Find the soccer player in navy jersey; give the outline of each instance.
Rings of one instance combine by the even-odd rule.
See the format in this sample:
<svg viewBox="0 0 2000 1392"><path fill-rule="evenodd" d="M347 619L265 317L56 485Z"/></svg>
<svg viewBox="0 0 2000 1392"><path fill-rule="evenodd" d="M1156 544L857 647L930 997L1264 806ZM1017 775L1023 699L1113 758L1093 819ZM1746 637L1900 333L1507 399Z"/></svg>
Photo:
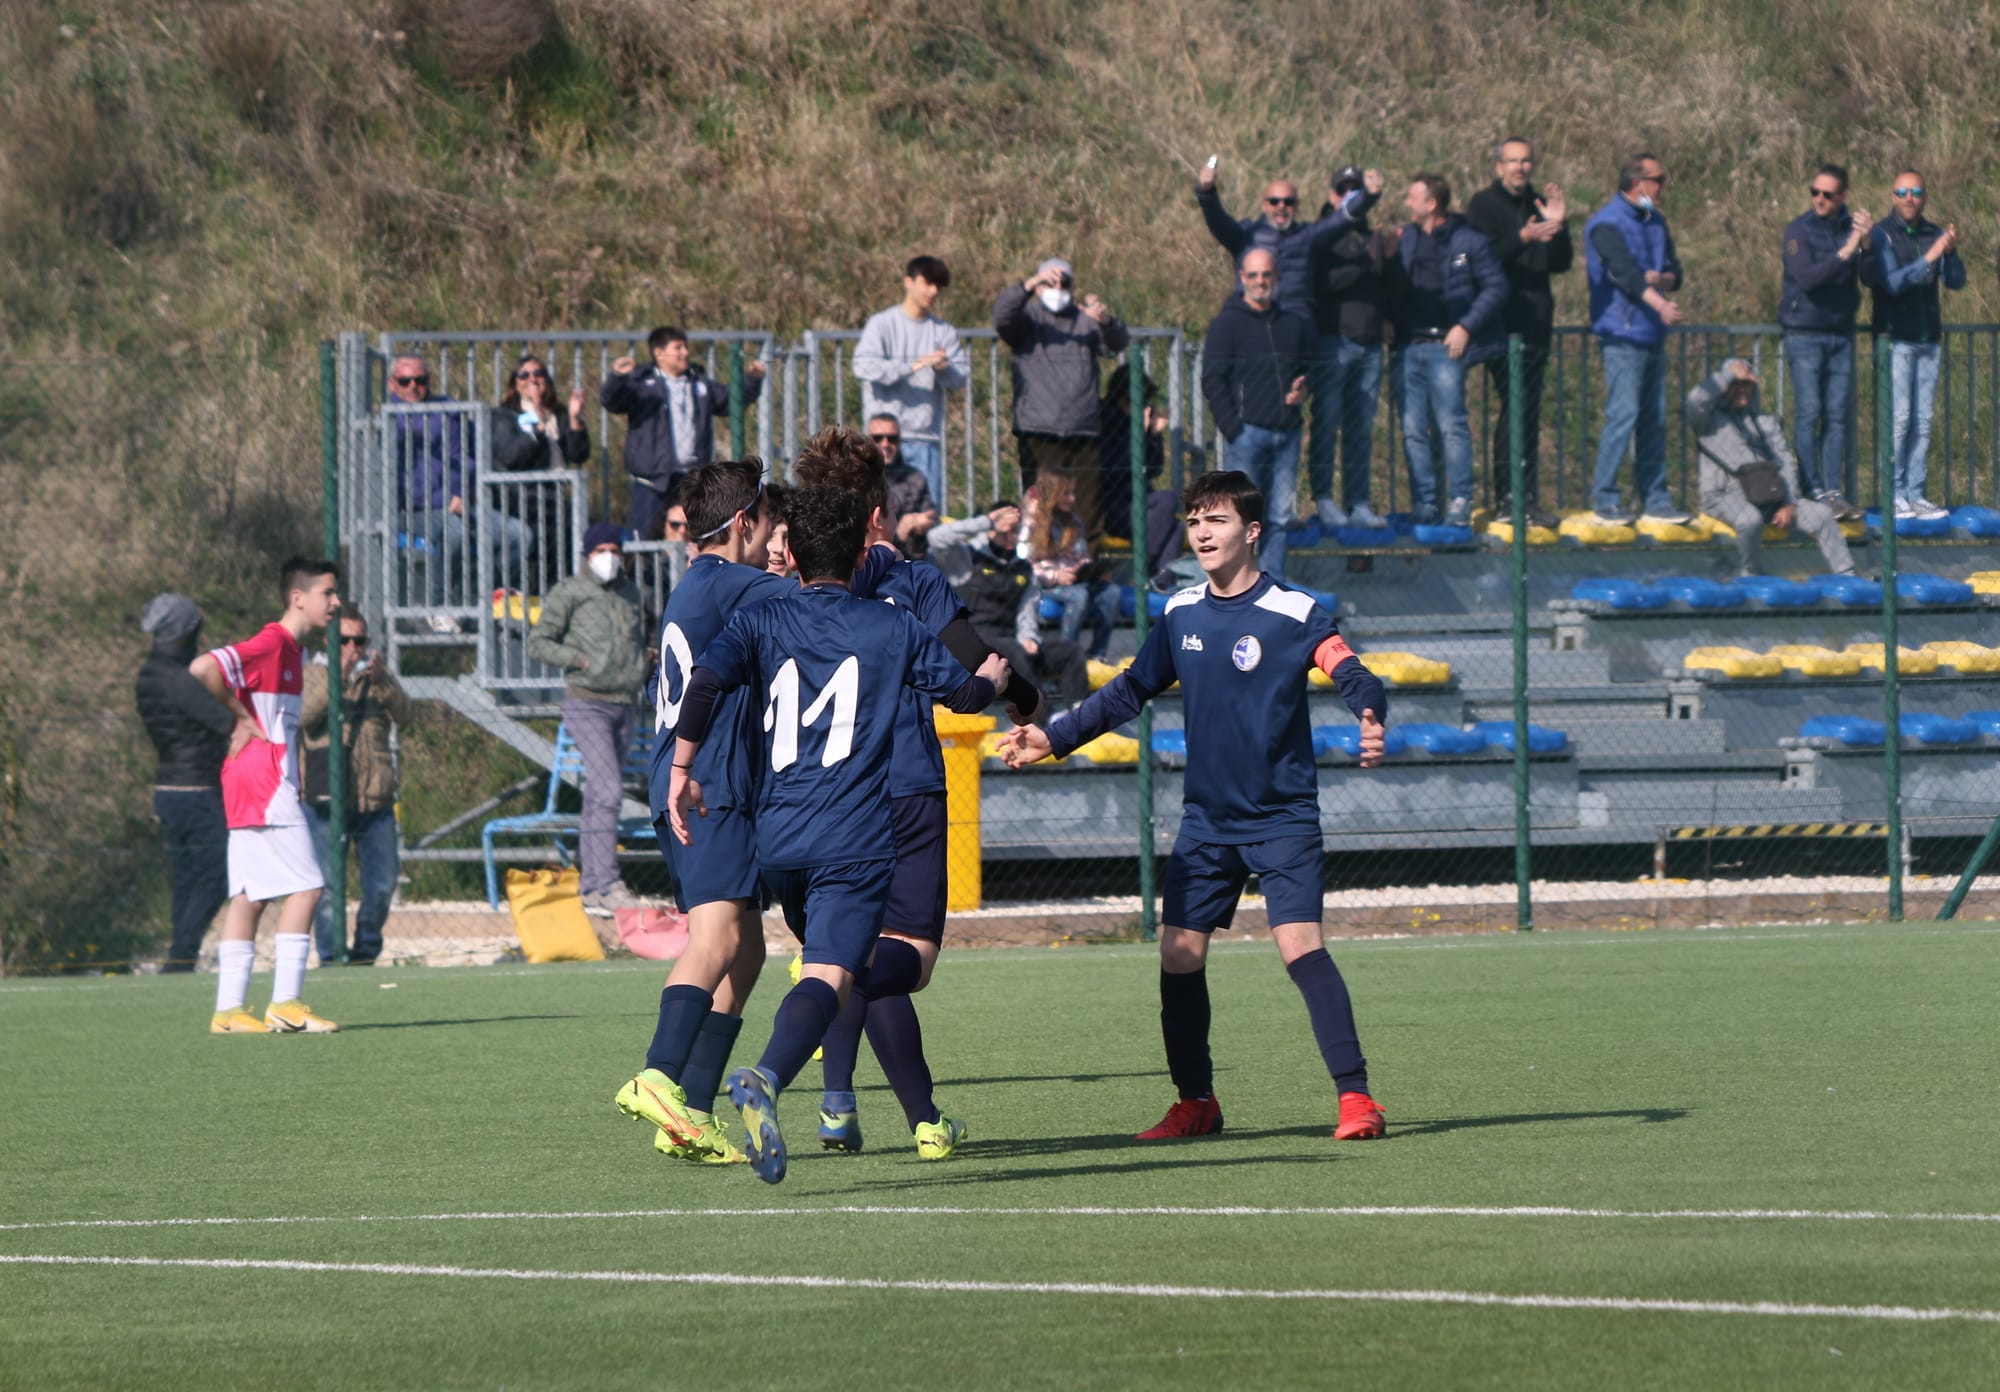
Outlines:
<svg viewBox="0 0 2000 1392"><path fill-rule="evenodd" d="M1205 962L1212 931L1229 926L1249 874L1259 875L1274 942L1305 1003L1322 1056L1339 1095L1334 1140L1369 1139L1384 1134L1384 1113L1372 1098L1346 983L1325 948L1322 932L1322 836L1306 694L1306 672L1315 664L1329 675L1360 724L1360 766L1375 767L1382 759L1387 701L1382 685L1344 642L1332 615L1307 595L1259 571L1256 552L1265 500L1247 475L1234 470L1203 474L1183 494L1189 543L1208 579L1176 594L1129 670L1042 729L1032 725L1010 732L1003 751L1011 767L1062 755L1136 716L1145 701L1179 681L1188 741L1184 819L1165 875L1161 934L1161 1020L1169 1068L1180 1098L1142 1140L1219 1133L1224 1119L1213 1091Z"/></svg>
<svg viewBox="0 0 2000 1392"><path fill-rule="evenodd" d="M863 985L894 879L896 847L887 811L892 757L905 685L966 714L985 709L1007 677L1007 663L995 655L972 675L908 611L851 593L849 580L867 550L868 518L856 497L832 489L801 488L788 497L788 549L805 588L737 612L701 655L682 697L671 758L668 807L672 832L684 847L694 844L692 811L707 815L703 792L693 777L722 695L747 686L763 706L761 768L755 797L756 855L762 878L804 946L803 978L783 999L758 1066L733 1070L726 1086L746 1125L745 1149L754 1172L769 1184L783 1180L787 1159L775 1103L818 1047L859 975Z"/></svg>
<svg viewBox="0 0 2000 1392"><path fill-rule="evenodd" d="M695 553L664 611L653 687L657 735L650 774L650 800L660 846L673 872L678 907L689 916L689 943L668 978L645 1068L620 1089L615 1100L625 1114L654 1123L656 1148L668 1155L710 1164L739 1162L744 1158L712 1115L714 1099L741 1023L741 1011L765 959L752 807L759 712L748 691L729 694L713 714L710 737L692 774L709 809L686 846L672 836L668 819L669 755L695 661L736 611L798 590L797 582L764 569L774 513L755 458L711 463L684 476L680 496ZM859 584L866 593L900 554L888 546L872 552Z"/></svg>
<svg viewBox="0 0 2000 1392"><path fill-rule="evenodd" d="M966 1133L963 1123L942 1114L934 1102L932 1074L924 1054L921 1024L910 996L928 986L942 944L947 904L947 819L944 768L930 701L904 687L889 773L889 811L897 864L867 985L850 992L839 1016L826 1034L819 1139L825 1149L859 1151L863 1145L852 1078L863 1029L906 1115L921 1160L947 1159ZM801 450L794 469L800 485L838 489L856 498L868 513L870 545L893 545L886 523L887 491L882 456L868 436L841 426L818 433ZM876 598L905 610L937 637L968 671L977 671L994 650L975 634L958 594L936 566L904 560L889 568L875 591ZM1021 720L1033 719L1042 698L1039 687L1025 675L1011 675L1005 696Z"/></svg>

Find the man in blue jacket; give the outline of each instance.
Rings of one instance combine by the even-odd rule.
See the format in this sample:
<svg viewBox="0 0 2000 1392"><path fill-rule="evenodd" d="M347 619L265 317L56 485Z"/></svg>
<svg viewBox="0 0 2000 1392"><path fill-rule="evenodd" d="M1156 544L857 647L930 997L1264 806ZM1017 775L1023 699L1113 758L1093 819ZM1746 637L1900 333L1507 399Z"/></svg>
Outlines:
<svg viewBox="0 0 2000 1392"><path fill-rule="evenodd" d="M1941 353L1940 284L1956 292L1964 287L1967 275L1957 252L1956 225L1940 228L1925 218L1926 191L1921 173L1909 169L1898 174L1892 188L1893 214L1872 228L1873 257L1861 270L1871 288L1874 329L1889 336L1891 349L1896 517L1934 518L1947 511L1925 497L1928 445Z"/></svg>
<svg viewBox="0 0 2000 1392"><path fill-rule="evenodd" d="M1414 508L1419 522L1469 526L1475 484L1465 389L1469 366L1498 358L1506 347L1502 315L1508 284L1488 240L1461 216L1450 213L1451 188L1442 174L1418 173L1404 198L1410 221L1401 231L1395 260L1387 265L1395 335L1392 370L1401 404L1406 460L1410 475ZM1433 463L1432 434L1434 428L1443 445L1446 505L1440 514L1438 481Z"/></svg>
<svg viewBox="0 0 2000 1392"><path fill-rule="evenodd" d="M1253 219L1231 218L1216 189L1216 170L1211 160L1197 175L1196 198L1209 232L1240 267L1251 249L1268 250L1276 259L1276 277L1272 298L1283 310L1310 320L1315 309L1310 264L1314 247L1330 242L1375 204L1385 186L1382 174L1374 169L1365 170L1360 187L1345 194L1328 193L1328 207L1311 223L1298 221L1299 194L1296 186L1287 180L1275 180L1262 191L1262 212Z"/></svg>
<svg viewBox="0 0 2000 1392"><path fill-rule="evenodd" d="M1811 207L1785 228L1779 318L1794 397L1793 439L1804 497L1826 504L1838 519L1858 518L1863 512L1842 494L1854 402L1854 328L1860 300L1860 272L1870 253L1871 215L1847 207L1848 177L1843 165L1822 163L1810 184Z"/></svg>
<svg viewBox="0 0 2000 1392"><path fill-rule="evenodd" d="M1619 192L1586 223L1586 256L1592 327L1600 342L1606 393L1605 419L1595 467L1593 504L1600 521L1623 524L1633 520L1622 504L1617 475L1628 445L1634 447L1633 483L1646 516L1665 522L1686 523L1690 516L1675 503L1667 487L1665 448L1665 340L1667 328L1685 322L1680 308L1666 297L1681 287L1684 275L1665 220L1656 207L1667 183L1667 174L1657 157L1645 152L1630 158L1620 170Z"/></svg>
<svg viewBox="0 0 2000 1392"><path fill-rule="evenodd" d="M726 416L730 405L730 381L710 378L693 362L686 332L674 326L657 327L647 336L652 365L639 370L632 356L617 358L599 393L605 409L628 418L623 462L632 482L626 522L639 540L659 540L668 505L676 499L680 479L687 473L712 461L714 450L714 420L718 412ZM760 396L766 369L761 361L747 362L742 396L746 406Z"/></svg>
<svg viewBox="0 0 2000 1392"><path fill-rule="evenodd" d="M1301 439L1306 366L1312 347L1313 329L1310 320L1282 311L1275 302L1276 258L1268 249L1254 248L1243 255L1239 292L1227 299L1208 329L1203 349L1202 388L1208 407L1225 442L1224 467L1247 473L1267 502L1258 562L1263 572L1282 579L1287 527L1293 518Z"/></svg>

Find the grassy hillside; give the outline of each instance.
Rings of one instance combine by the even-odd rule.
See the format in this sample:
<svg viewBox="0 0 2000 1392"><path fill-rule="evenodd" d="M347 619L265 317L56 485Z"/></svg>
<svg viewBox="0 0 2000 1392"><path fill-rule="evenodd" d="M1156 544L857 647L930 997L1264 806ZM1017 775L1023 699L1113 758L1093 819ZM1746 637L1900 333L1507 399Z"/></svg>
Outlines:
<svg viewBox="0 0 2000 1392"><path fill-rule="evenodd" d="M815 0L779 8L661 0L69 1L0 7L0 611L0 748L19 748L21 811L0 963L60 928L150 932L160 900L143 791L152 764L129 706L139 604L160 588L201 595L217 634L243 630L267 608L262 581L276 558L319 537L316 340L341 327L635 326L849 326L894 297L898 265L916 250L944 255L959 276L945 312L977 323L998 283L1057 251L1132 322L1202 324L1226 286L1225 266L1193 211L1191 173L1215 151L1230 206L1247 210L1265 178L1289 174L1311 195L1348 159L1379 165L1397 182L1419 168L1443 169L1466 194L1490 177L1489 144L1512 130L1531 135L1579 211L1607 197L1620 157L1643 145L1665 158L1693 316L1713 321L1765 319L1776 300L1779 227L1804 205L1808 172L1828 156L1852 165L1860 201L1879 210L1901 164L1924 169L1937 216L1958 221L1976 272L1955 316L1993 319L1995 7L1956 0L1581 0L1577 3L1259 3ZM1564 317L1581 313L1581 276L1562 286Z"/></svg>

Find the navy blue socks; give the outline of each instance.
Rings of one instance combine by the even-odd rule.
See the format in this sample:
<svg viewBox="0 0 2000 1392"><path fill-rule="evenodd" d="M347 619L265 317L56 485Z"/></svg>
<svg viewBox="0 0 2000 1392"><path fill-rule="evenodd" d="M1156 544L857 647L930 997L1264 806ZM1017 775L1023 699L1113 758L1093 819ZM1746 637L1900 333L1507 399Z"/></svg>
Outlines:
<svg viewBox="0 0 2000 1392"><path fill-rule="evenodd" d="M778 1007L772 1033L758 1066L775 1079L779 1091L789 1088L822 1040L827 1030L839 1012L841 1004L838 992L829 983L807 976L789 991Z"/></svg>
<svg viewBox="0 0 2000 1392"><path fill-rule="evenodd" d="M688 1056L680 1081L690 1107L696 1111L712 1112L717 1091L732 1049L742 1027L741 1017L711 1011L703 1022Z"/></svg>
<svg viewBox="0 0 2000 1392"><path fill-rule="evenodd" d="M914 1004L908 994L870 1001L865 1015L866 1032L881 1067L904 1110L912 1132L919 1123L935 1123L941 1117L932 1100L933 1078L923 1051L922 1030Z"/></svg>
<svg viewBox="0 0 2000 1392"><path fill-rule="evenodd" d="M712 994L695 985L667 986L662 992L658 1022L655 1035L646 1057L646 1067L658 1070L677 1082L683 1082L682 1074L699 1031L713 1004Z"/></svg>
<svg viewBox="0 0 2000 1392"><path fill-rule="evenodd" d="M1204 970L1183 974L1169 973L1162 969L1160 983L1162 1029L1170 1074L1182 1099L1200 1099L1212 1096L1212 1064L1208 1043L1211 1014Z"/></svg>
<svg viewBox="0 0 2000 1392"><path fill-rule="evenodd" d="M1288 964L1287 970L1304 998L1319 1049L1339 1091L1369 1092L1366 1063L1359 1044L1349 993L1339 970L1324 947L1306 954Z"/></svg>
<svg viewBox="0 0 2000 1392"><path fill-rule="evenodd" d="M828 1030L822 1043L823 1051L824 1090L828 1095L843 1094L851 1096L854 1088L853 1078L863 1026L870 1005L858 984L852 988L839 1014ZM844 1110L852 1110L851 1104Z"/></svg>

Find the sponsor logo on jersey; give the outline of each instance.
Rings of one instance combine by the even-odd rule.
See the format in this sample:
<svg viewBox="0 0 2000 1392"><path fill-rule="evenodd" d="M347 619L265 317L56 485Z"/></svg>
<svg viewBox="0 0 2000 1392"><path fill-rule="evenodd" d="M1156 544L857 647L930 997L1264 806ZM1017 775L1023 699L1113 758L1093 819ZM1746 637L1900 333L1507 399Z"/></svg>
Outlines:
<svg viewBox="0 0 2000 1392"><path fill-rule="evenodd" d="M1186 634L1181 638L1181 650L1199 652L1204 650L1199 636L1194 634Z"/></svg>
<svg viewBox="0 0 2000 1392"><path fill-rule="evenodd" d="M1244 635L1236 641L1231 653L1231 660L1238 669L1245 672L1253 671L1261 661L1262 653L1260 641L1253 635Z"/></svg>

